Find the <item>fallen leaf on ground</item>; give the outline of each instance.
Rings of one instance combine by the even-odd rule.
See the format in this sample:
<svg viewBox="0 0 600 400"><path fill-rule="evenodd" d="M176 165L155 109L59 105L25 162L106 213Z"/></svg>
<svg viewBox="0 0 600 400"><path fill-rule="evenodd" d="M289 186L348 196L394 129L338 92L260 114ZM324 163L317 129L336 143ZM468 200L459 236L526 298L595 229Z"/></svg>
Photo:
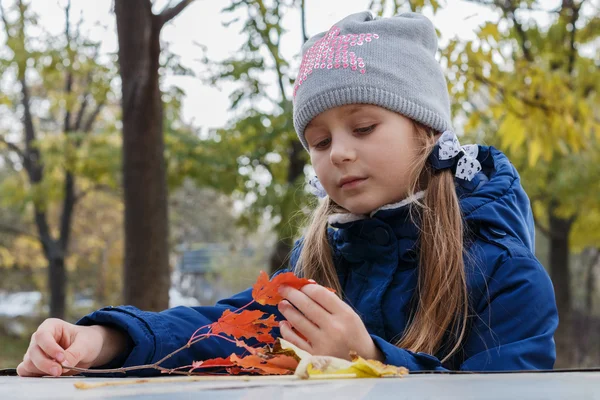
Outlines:
<svg viewBox="0 0 600 400"><path fill-rule="evenodd" d="M232 362L242 369L243 372L252 372L260 374L287 375L293 374L299 362L292 357L285 355L278 355L267 357L255 355L251 355L241 358L234 354L232 354L230 358Z"/></svg>
<svg viewBox="0 0 600 400"><path fill-rule="evenodd" d="M234 365L228 356L227 358L218 358L210 359L202 361L196 361L192 363L192 370L203 368L229 367Z"/></svg>
<svg viewBox="0 0 600 400"><path fill-rule="evenodd" d="M339 375L341 377L366 378L389 377L400 377L408 374L408 370L403 367L398 367L384 364L376 360L367 360L354 354L353 361L348 361L334 357L324 356L314 356L310 358L301 366L295 371L296 375L302 378L324 378L325 376L333 378ZM306 369L300 369L305 365Z"/></svg>
<svg viewBox="0 0 600 400"><path fill-rule="evenodd" d="M365 378L397 376L403 376L409 373L408 369L382 363L376 360L366 360L354 353L350 354L352 361L329 356L314 356L281 338L275 344L285 350L292 350L301 359L295 371L296 375L303 379L314 378L335 378L339 377L348 378Z"/></svg>

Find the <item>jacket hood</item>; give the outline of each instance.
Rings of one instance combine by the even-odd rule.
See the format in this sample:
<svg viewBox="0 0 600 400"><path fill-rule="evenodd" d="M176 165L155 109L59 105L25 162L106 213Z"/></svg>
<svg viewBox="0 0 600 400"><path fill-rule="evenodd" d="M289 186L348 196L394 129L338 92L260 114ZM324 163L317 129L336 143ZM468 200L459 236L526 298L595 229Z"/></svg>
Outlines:
<svg viewBox="0 0 600 400"><path fill-rule="evenodd" d="M468 189L461 193L463 187L457 187L462 212L466 222L471 227L477 228L484 226L498 234L506 233L517 239L527 247L533 254L535 242L535 234L533 216L530 201L521 184L519 174L506 156L500 151L492 147L480 146L478 159L482 166L482 173L481 177L485 182L469 193Z"/></svg>

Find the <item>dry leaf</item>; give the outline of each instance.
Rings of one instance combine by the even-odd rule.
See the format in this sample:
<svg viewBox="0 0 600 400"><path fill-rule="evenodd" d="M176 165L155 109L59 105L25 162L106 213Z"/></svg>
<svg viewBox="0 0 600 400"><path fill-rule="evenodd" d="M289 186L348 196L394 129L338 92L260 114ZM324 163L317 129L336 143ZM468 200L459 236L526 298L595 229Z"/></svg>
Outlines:
<svg viewBox="0 0 600 400"><path fill-rule="evenodd" d="M239 313L234 313L229 310L225 310L221 317L216 322L211 325L211 331L215 334L223 333L238 338L248 338L246 339L256 338L259 342L268 343L274 342L274 338L269 333L273 327L277 327L279 322L275 320L275 315L271 315L267 319L260 319L267 314L259 310L244 310Z"/></svg>
<svg viewBox="0 0 600 400"><path fill-rule="evenodd" d="M269 280L267 273L261 271L257 281L253 287L252 296L255 301L263 305L277 305L283 298L278 292L278 288L282 285L286 285L294 288L299 289L308 284L314 284L314 282L298 277L291 272L282 273Z"/></svg>
<svg viewBox="0 0 600 400"><path fill-rule="evenodd" d="M203 368L211 368L222 367L222 368L234 366L234 365L228 356L227 358L218 358L210 359L202 361L196 361L192 363L192 370Z"/></svg>
<svg viewBox="0 0 600 400"><path fill-rule="evenodd" d="M390 376L401 376L409 374L407 368L384 364L375 360L366 360L360 357L354 352L350 354L352 361L329 356L314 356L281 338L276 342L275 347L280 346L283 350L292 351L300 358L300 362L294 373L302 379L315 378L334 378L338 377L367 378Z"/></svg>
<svg viewBox="0 0 600 400"><path fill-rule="evenodd" d="M378 376L401 376L406 375L410 372L406 367L399 367L392 365L385 364L377 360L368 360L364 359L356 354L353 351L350 355L352 359L353 367L363 370L366 373L374 373Z"/></svg>
<svg viewBox="0 0 600 400"><path fill-rule="evenodd" d="M334 357L322 356L314 356L305 361L306 370L296 369L296 375L305 378L321 378L325 375L332 378L338 375L345 377L364 378L389 377L393 376L400 377L408 374L407 368L387 365L375 360L367 360L354 354L352 362Z"/></svg>
<svg viewBox="0 0 600 400"><path fill-rule="evenodd" d="M282 338L278 338L274 346L274 352L281 348L281 351L292 352L297 356L300 361L309 358L313 355L299 348L290 342L289 342Z"/></svg>
<svg viewBox="0 0 600 400"><path fill-rule="evenodd" d="M286 355L278 355L268 358L256 355L251 355L241 358L234 354L232 354L230 358L233 363L240 367L242 372L252 372L262 374L284 375L293 374L298 363L294 358Z"/></svg>

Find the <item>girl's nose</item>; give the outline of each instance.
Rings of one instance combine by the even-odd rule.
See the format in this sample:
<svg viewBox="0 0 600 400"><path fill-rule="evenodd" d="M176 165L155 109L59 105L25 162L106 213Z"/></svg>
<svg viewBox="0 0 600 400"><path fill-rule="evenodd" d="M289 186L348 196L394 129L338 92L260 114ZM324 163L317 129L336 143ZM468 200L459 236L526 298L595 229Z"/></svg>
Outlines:
<svg viewBox="0 0 600 400"><path fill-rule="evenodd" d="M338 135L337 139L332 141L331 146L330 157L333 164L338 164L355 161L356 157L356 151L352 141L345 137Z"/></svg>

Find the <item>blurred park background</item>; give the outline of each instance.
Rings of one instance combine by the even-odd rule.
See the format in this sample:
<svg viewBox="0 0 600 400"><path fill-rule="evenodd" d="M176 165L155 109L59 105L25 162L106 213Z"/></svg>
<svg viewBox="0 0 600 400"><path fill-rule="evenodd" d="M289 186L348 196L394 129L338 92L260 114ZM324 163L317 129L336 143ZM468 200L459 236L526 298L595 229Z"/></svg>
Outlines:
<svg viewBox="0 0 600 400"><path fill-rule="evenodd" d="M301 45L309 36L325 30L348 13L370 9L377 15L390 16L399 11L419 10L431 18L439 32L439 57L447 76L456 128L462 142L494 145L507 152L521 174L534 208L537 231L537 255L553 278L561 320L557 341L559 367L600 367L600 0L331 0L323 1L303 0L0 0L0 311L0 368L17 366L36 326L48 315L74 321L95 308L125 303L155 311L177 305L206 305L252 285L261 269L274 271L282 267L314 199L305 188L312 169L292 127L291 93Z"/></svg>

